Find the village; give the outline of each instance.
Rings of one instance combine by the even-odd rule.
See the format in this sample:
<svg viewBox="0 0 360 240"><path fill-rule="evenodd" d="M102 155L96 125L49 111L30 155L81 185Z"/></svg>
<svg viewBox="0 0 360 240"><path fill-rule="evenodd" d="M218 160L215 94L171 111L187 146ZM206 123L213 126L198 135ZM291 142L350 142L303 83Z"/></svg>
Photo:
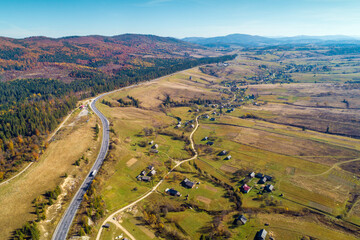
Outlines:
<svg viewBox="0 0 360 240"><path fill-rule="evenodd" d="M240 82L220 79L216 81L197 70L191 70L197 72L183 73L171 78L171 87L165 80L159 84L163 88L163 97L158 97L158 85L154 84L124 93L120 93L105 99L105 103L101 105L110 116L113 109L122 112L113 118L113 142L123 142L126 148L117 146L112 153L116 156L125 156L120 166L122 174L112 180L122 186L121 195L115 191L114 185L110 184L105 189L105 200L111 207L129 198L135 199L139 196L146 197L134 206L118 214L119 224L131 230L136 238L143 239L167 238L178 239L225 239L270 240L281 239L288 234L285 223L295 217L304 226L309 226L311 219L319 217L318 213L328 211L334 214L329 206L316 204L321 192L313 193L296 185L298 178L304 174L311 176L326 171L326 167L315 162L310 163L303 156L311 152L302 153L300 147L289 147L290 142L305 141L308 147L319 143L312 140L318 136L302 128L271 123L263 120L273 115L261 110L271 104L269 95L264 95L250 90L252 85L245 85ZM308 227L295 234L300 239L310 239L309 236L319 236ZM118 101L130 96L139 103L138 107L129 105L117 106ZM182 95L176 87L182 88L184 83L188 84L192 90ZM110 223L110 228L103 233L107 235L119 230ZM154 91L153 101L149 101L143 93ZM139 122L138 126L127 125L128 118ZM300 182L310 184L313 180L304 176ZM313 149L311 154L322 156L323 152ZM332 231L333 236L345 236L340 233ZM306 198L298 197L297 191ZM316 189L321 189L322 184L318 184ZM328 136L320 135L330 141ZM353 153L344 151L344 155ZM207 88L193 87L199 85ZM110 207L111 212L117 209Z"/></svg>

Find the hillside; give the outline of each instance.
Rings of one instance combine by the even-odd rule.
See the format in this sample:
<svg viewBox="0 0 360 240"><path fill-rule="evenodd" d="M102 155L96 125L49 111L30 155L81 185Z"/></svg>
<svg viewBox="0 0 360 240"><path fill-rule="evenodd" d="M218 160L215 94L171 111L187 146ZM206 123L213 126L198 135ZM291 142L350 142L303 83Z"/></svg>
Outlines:
<svg viewBox="0 0 360 240"><path fill-rule="evenodd" d="M186 58L194 56L199 57L214 55L202 47L173 38L161 37L150 35L125 34L111 37L101 36L78 36L58 38L37 37L33 37L22 39L16 39L0 37L0 80L5 81L21 78L51 78L69 82L78 77L70 73L74 70L84 70L94 72L102 72L108 75L112 75L119 70L153 66L156 58Z"/></svg>

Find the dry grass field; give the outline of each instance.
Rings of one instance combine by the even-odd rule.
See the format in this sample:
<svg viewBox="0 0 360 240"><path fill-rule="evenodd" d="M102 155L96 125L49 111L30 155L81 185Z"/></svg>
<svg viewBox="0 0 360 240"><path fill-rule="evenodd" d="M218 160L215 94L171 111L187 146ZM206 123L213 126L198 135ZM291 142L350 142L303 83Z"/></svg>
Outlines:
<svg viewBox="0 0 360 240"><path fill-rule="evenodd" d="M322 113L330 115L337 121L336 126L341 122L341 117L349 115L344 121L357 116L356 110L344 108L329 96L325 96L327 85L316 91L317 98L310 94L314 84L276 85L250 85L246 94L259 94L259 102L269 102L265 105L257 106L247 103L237 106L234 112L215 115L216 121L200 118L200 126L194 135L194 140L200 157L194 162L204 175L200 175L192 164L185 164L167 177L156 193L137 205L137 213L130 211L126 218L122 218L123 226L133 231L134 236L153 239L146 232L154 230L143 222L143 215L140 210L155 202L177 206L183 203L189 203L207 211L232 210L234 206L220 186L212 183L206 176L212 176L219 180L236 188L241 186L241 179L234 176L239 172L260 172L275 177L271 182L275 187L275 191L267 196L281 204L276 206L262 206L266 201L255 200L265 185L257 183L257 178L248 183L254 188L249 194L242 194L242 204L244 212L252 212L249 224L241 227L232 226L232 214L225 215L221 224L224 229L230 231L233 239L253 239L256 231L264 227L265 223L270 225L266 227L276 239L299 239L303 237L312 237L330 239L356 239L347 228L339 229L329 220L341 215L347 220L358 223L358 203L357 198L350 210L345 210L351 194L360 184L351 172L342 169L349 169L348 162L360 157L360 140L319 131L309 130L284 121L288 119L295 120L305 116L310 124L324 124L319 117ZM183 151L185 145L159 134L143 137L141 133L144 127L165 130L169 132L187 135L185 129L174 129L178 121L173 117L179 117L183 122L193 119L196 113L188 111L199 107L200 113L220 110L199 105L190 107L160 107L167 95L177 101L185 101L196 98L216 99L229 98L224 92L223 78L207 75L195 68L160 80L106 96L105 100L116 105L117 100L128 95L140 100L140 107L109 107L103 104L98 105L109 119L115 131L112 139L118 139L114 153L114 163L104 167L103 184L100 192L104 197L107 207L111 212L134 200L153 186L166 171L166 161L186 158ZM187 210L182 212L169 212L167 217L161 218L167 227L181 232L189 238L198 239L204 232L204 227L209 225L214 219L205 212L200 213L194 210ZM149 164L156 166L160 173L151 184L133 181L137 174ZM138 143L143 140L159 143L159 155L148 155L148 149L139 147ZM185 189L180 183L185 177L202 183L194 189ZM171 197L164 193L165 189L173 187L183 193L181 198ZM325 101L324 96L333 108L313 107L317 102ZM338 126L342 132L353 131L355 123L348 121L350 127ZM217 154L226 149L232 157L229 161ZM253 61L247 70L245 65L240 67L251 74L257 66ZM253 113L261 119L239 118L247 113ZM304 208L315 212L307 212L301 217L292 216L291 212L302 213ZM210 148L203 139L206 135L215 143ZM316 216L321 211L333 216L327 221L323 215ZM273 212L286 210L292 211L287 215L278 215ZM315 224L317 229L306 230ZM343 89L341 94L345 95L347 89ZM137 187L137 193L131 190ZM269 55L267 59L275 59Z"/></svg>
<svg viewBox="0 0 360 240"><path fill-rule="evenodd" d="M250 86L248 90L249 94L259 94L258 102L267 103L260 106L248 105L243 110L266 112L268 116L260 116L269 121L311 129L318 131L356 137L360 137L359 121L360 89L349 85L329 84L311 84L307 84L267 85L258 85Z"/></svg>
<svg viewBox="0 0 360 240"><path fill-rule="evenodd" d="M91 166L97 155L100 144L100 136L96 142L94 139L94 133L93 129L97 120L94 115L90 116L88 123L87 121L88 117L77 118L78 111L70 118L65 125L55 137L55 141L51 142L46 150L39 160L35 163L24 173L7 184L0 187L0 210L1 214L0 223L0 239L7 239L11 236L11 232L20 227L27 222L36 218L32 201L49 190L53 190L59 184L62 188L64 193L72 194L76 189L76 186L81 182L83 177L87 174ZM62 212L65 208L55 209L54 206L60 207L69 196L62 195L57 203L48 209L45 221L40 222L40 228L43 239L50 239L52 231L54 230ZM89 164L82 163L79 168L72 164L83 155L89 159ZM68 177L64 178L64 173L68 173ZM75 124L70 123L75 122Z"/></svg>

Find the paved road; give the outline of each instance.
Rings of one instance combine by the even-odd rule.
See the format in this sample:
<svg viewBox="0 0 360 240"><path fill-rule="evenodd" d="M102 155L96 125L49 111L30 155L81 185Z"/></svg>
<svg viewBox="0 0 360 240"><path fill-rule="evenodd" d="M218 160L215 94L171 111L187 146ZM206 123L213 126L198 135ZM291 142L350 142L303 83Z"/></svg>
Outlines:
<svg viewBox="0 0 360 240"><path fill-rule="evenodd" d="M193 135L197 130L199 126L199 124L198 120L199 116L197 116L195 120L196 120L196 126L189 136L190 142L191 147L194 153L193 157L177 162L177 164L165 174L161 180L149 191L139 198L131 203L120 209L111 214L108 218L104 220L103 225L107 222L111 222L113 223L125 232L131 240L136 240L132 235L127 232L125 228L124 228L116 221L114 219L116 215L135 205L139 202L146 198L154 192L161 185L165 178L167 176L172 172L179 166L184 163L195 159L199 156L194 146ZM96 240L100 240L101 235L103 228L101 227L98 232L96 239Z"/></svg>
<svg viewBox="0 0 360 240"><path fill-rule="evenodd" d="M90 185L96 174L93 176L89 174L85 179L78 191L73 198L68 208L64 214L62 218L58 224L52 237L52 240L65 240L77 211L82 201L83 197ZM149 82L153 82L173 75L185 71L183 70L178 72L152 80L147 82L143 82L138 84L125 87L109 92L100 95L95 98L90 104L91 108L95 113L101 120L103 128L103 136L102 143L99 154L90 172L91 174L95 169L97 174L106 156L109 146L109 123L105 116L97 109L95 105L96 101L106 95L122 90L128 89L142 85L148 84Z"/></svg>
<svg viewBox="0 0 360 240"><path fill-rule="evenodd" d="M78 191L73 198L69 206L58 224L52 237L52 240L65 240L77 211L82 201L83 197L90 185L96 174L93 176L89 174L85 179ZM90 107L101 120L103 128L103 135L101 148L97 158L90 172L91 174L95 169L97 174L106 156L109 146L109 123L105 116L96 108L95 104L97 100L108 94L122 90L132 88L140 85L147 84L147 81L139 84L126 87L102 94L97 97L91 102ZM151 82L159 80L172 75L171 73L170 75L161 77L153 80Z"/></svg>
<svg viewBox="0 0 360 240"><path fill-rule="evenodd" d="M109 93L105 93L95 98L90 104L91 108L95 113L101 120L103 128L103 135L101 148L97 158L90 172L91 174L95 169L96 171L93 177L90 173L87 177L86 177L81 186L73 198L68 208L59 223L53 235L52 240L65 240L74 218L79 207L82 201L83 197L87 190L90 186L96 174L99 170L106 156L108 150L109 144L109 122L101 112L96 108L95 104L98 99Z"/></svg>

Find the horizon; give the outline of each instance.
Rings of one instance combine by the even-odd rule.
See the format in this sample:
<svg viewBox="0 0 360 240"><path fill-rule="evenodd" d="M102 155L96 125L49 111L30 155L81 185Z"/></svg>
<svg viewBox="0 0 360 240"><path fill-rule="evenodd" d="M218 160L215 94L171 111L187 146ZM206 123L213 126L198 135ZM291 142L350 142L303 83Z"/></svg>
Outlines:
<svg viewBox="0 0 360 240"><path fill-rule="evenodd" d="M357 40L360 40L360 35L358 36L352 35L354 36L348 35L337 34L325 35L299 35L285 36L287 35L279 36L269 36L257 34L237 33L231 33L224 35L216 35L207 37L197 36L188 36L181 38L179 38L171 36L163 36L150 33L137 33L125 32L127 33L122 33L114 35L88 34L90 35L67 35L56 37L52 37L44 35L37 35L22 37L13 37L0 35L1 38L8 38L20 40L22 39L35 38L61 39L65 38L78 37L92 37L96 36L105 37L114 37L124 35L148 35L161 37L168 38L174 38L180 40L182 40L188 38L209 38L224 37L232 35L242 35L255 36L269 38L286 38L307 37L315 38L317 37L321 38L322 37L346 37L353 38Z"/></svg>
<svg viewBox="0 0 360 240"><path fill-rule="evenodd" d="M3 0L2 5L4 10L0 18L0 36L15 38L25 38L35 36L44 36L52 38L58 38L68 36L87 36L91 35L114 36L127 33L146 34L169 37L180 39L187 37L208 37L223 36L235 33L242 33L267 37L279 36L283 37L302 36L327 36L331 35L360 36L360 17L358 13L360 9L360 2L355 0L304 0L299 2L283 0L259 0L250 2L242 0L227 0L220 4L214 0L141 0L125 1L105 0L100 2L93 0L78 0L74 2L69 0L57 1L34 0L30 2L25 0Z"/></svg>

